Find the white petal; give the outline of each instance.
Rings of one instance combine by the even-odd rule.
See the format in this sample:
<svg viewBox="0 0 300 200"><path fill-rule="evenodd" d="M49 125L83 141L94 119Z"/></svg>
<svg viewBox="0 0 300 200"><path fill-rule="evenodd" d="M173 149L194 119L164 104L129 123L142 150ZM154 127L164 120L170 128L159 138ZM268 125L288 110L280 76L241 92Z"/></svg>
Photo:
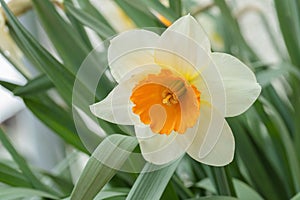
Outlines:
<svg viewBox="0 0 300 200"><path fill-rule="evenodd" d="M222 78L225 89L226 95L226 116L230 117L238 115L246 111L254 102L258 97L261 91L261 86L257 82L256 78L253 72L244 64L236 58L230 55L223 53L212 53L212 58L214 62L217 66Z"/></svg>
<svg viewBox="0 0 300 200"><path fill-rule="evenodd" d="M185 140L191 140L192 142L187 150L189 154L196 155L200 159L206 157L212 150L216 144L222 132L224 125L226 122L224 118L217 110L207 103L205 102L201 102L200 107L199 125L197 131L196 135L192 135L184 134L185 137L189 138Z"/></svg>
<svg viewBox="0 0 300 200"><path fill-rule="evenodd" d="M154 65L144 67L137 68L127 74L120 82L109 94L105 99L101 101L90 106L91 112L96 116L104 120L114 123L125 125L132 125L140 123L139 117L132 112L133 103L129 100L133 89L137 83L150 73L154 74L159 73L161 67Z"/></svg>
<svg viewBox="0 0 300 200"><path fill-rule="evenodd" d="M235 143L233 135L231 130L228 124L225 122L220 136L217 142L214 147L209 153L208 155L201 159L198 153L197 155L197 151L188 151L188 154L196 160L205 164L216 166L223 166L229 164L233 159L234 155ZM195 142L193 145L197 145Z"/></svg>
<svg viewBox="0 0 300 200"><path fill-rule="evenodd" d="M180 18L171 25L162 35L163 38L164 36L164 34L168 34L168 31L176 32L182 34L187 37L192 39L196 42L203 48L208 52L210 52L210 42L208 37L201 25L195 20L196 19L189 14Z"/></svg>
<svg viewBox="0 0 300 200"><path fill-rule="evenodd" d="M198 75L202 69L208 66L211 61L209 54L206 50L192 39L181 34L177 32L171 31L166 31L160 38L157 44L157 48L155 49L154 56L155 63L165 67L170 68L176 71L180 74L189 79L192 79Z"/></svg>
<svg viewBox="0 0 300 200"><path fill-rule="evenodd" d="M90 106L90 109L93 114L98 117L104 120L114 123L125 125L133 125L134 121L138 121L137 117L132 113L132 104L129 100L131 92L130 87L129 88L127 84L121 83L123 84L120 84L111 91L107 97L103 100Z"/></svg>
<svg viewBox="0 0 300 200"><path fill-rule="evenodd" d="M159 38L159 36L152 32L144 30L131 30L126 32L122 33L114 38L110 41L110 45L108 49L108 62L113 76L118 83L129 71L130 71L138 67L153 63L153 47L154 49Z"/></svg>
<svg viewBox="0 0 300 200"><path fill-rule="evenodd" d="M210 52L206 52L202 47L189 38L177 33L177 32L168 31L165 35L161 37L158 43L158 47L155 51L155 61L157 64L167 68L171 68L179 74L183 76L187 81L196 86L201 93L201 99L207 101L219 110L220 114L225 116L225 102L226 100L225 91L222 79L218 69L210 56L211 54Z"/></svg>
<svg viewBox="0 0 300 200"><path fill-rule="evenodd" d="M138 139L142 154L145 160L151 163L158 165L162 165L170 162L178 158L185 153L185 149L180 146L181 145L177 143L176 137L177 137L181 136L174 132L173 132L169 135L163 134L159 134L153 133L149 126L145 126L141 125L142 126L135 126L135 130L137 138Z"/></svg>
<svg viewBox="0 0 300 200"><path fill-rule="evenodd" d="M200 70L201 70L199 77L198 77L189 82L197 87L197 88L201 93L201 101L213 105L214 109L217 110L220 116L223 117L225 116L226 102L226 97L224 84L221 76L218 69L215 64L212 60L210 56L208 56L210 61L208 62L207 66L203 66Z"/></svg>

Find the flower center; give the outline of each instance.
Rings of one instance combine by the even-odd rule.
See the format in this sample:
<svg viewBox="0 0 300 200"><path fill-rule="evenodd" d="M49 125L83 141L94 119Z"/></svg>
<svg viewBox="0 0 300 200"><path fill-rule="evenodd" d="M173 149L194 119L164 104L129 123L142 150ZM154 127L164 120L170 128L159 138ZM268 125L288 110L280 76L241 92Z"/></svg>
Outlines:
<svg viewBox="0 0 300 200"><path fill-rule="evenodd" d="M130 99L135 105L132 110L135 114L139 115L141 121L145 124L149 125L153 132L161 134L169 134L173 131L180 133L185 133L186 129L194 126L198 118L200 111L200 93L195 86L191 85L184 79L174 74L169 70L164 69L158 74L150 74L136 85L132 92Z"/></svg>
<svg viewBox="0 0 300 200"><path fill-rule="evenodd" d="M162 103L171 106L169 105L176 104L178 103L178 100L176 96L173 92L168 89L165 89L162 93Z"/></svg>

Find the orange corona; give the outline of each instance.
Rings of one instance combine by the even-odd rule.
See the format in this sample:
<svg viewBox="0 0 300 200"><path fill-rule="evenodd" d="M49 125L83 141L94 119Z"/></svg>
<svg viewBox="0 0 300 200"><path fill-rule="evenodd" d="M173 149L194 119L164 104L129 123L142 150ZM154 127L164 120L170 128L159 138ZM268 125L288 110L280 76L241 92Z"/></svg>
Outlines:
<svg viewBox="0 0 300 200"><path fill-rule="evenodd" d="M200 93L194 85L190 85L185 79L176 75L169 70L164 69L158 74L150 74L136 85L132 92L130 99L135 105L132 110L135 114L139 115L141 122L150 126L153 132L161 134L169 134L173 131L177 132L181 134L185 133L186 129L195 125L199 116L200 110Z"/></svg>

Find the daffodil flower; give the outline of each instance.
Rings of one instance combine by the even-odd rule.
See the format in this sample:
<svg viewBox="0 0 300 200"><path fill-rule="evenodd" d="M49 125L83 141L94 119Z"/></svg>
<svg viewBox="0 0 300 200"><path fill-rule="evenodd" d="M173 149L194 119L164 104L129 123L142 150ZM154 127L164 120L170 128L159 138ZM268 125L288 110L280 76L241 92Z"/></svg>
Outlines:
<svg viewBox="0 0 300 200"><path fill-rule="evenodd" d="M214 166L222 166L232 162L235 146L234 138L231 130L225 119L242 113L250 107L260 94L261 88L257 82L254 73L244 64L233 56L223 53L211 52L209 39L202 28L192 16L186 15L175 22L160 35L146 30L131 30L120 34L111 40L108 50L108 59L111 72L118 84L103 101L93 104L90 108L93 114L102 119L115 123L125 125L134 125L136 136L139 142L142 155L146 161L159 165L168 163L182 156L185 152L197 161Z"/></svg>

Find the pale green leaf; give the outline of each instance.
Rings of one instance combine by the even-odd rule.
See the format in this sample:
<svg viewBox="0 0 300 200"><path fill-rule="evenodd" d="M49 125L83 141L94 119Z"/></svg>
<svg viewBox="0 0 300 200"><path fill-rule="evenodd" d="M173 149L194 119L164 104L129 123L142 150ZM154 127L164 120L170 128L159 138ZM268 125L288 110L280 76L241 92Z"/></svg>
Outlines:
<svg viewBox="0 0 300 200"><path fill-rule="evenodd" d="M0 188L0 199L3 200L13 200L22 198L23 199L27 197L41 197L53 199L59 199L59 198L48 193L42 191L30 189L24 188Z"/></svg>
<svg viewBox="0 0 300 200"><path fill-rule="evenodd" d="M254 200L252 199L259 200L263 200L263 199L256 191L246 184L240 180L234 179L233 182L238 199L249 200ZM214 194L216 194L216 190L210 179L206 178L197 183L196 182L196 186L204 189Z"/></svg>
<svg viewBox="0 0 300 200"><path fill-rule="evenodd" d="M300 200L300 193L297 194L290 199L292 200Z"/></svg>
<svg viewBox="0 0 300 200"><path fill-rule="evenodd" d="M115 135L108 136L97 148L94 152L89 160L76 185L73 191L71 196L71 200L92 200L97 194L116 173L120 169L127 159L131 151L133 151L137 144L137 141L135 137L132 137L114 134Z"/></svg>
<svg viewBox="0 0 300 200"><path fill-rule="evenodd" d="M189 200L238 200L237 198L226 196L210 196L208 197L203 197L188 199Z"/></svg>
<svg viewBox="0 0 300 200"><path fill-rule="evenodd" d="M127 188L109 188L111 189L107 189L100 191L100 193L93 199L96 200L101 200L115 197L124 196L124 197L128 195L129 189Z"/></svg>
<svg viewBox="0 0 300 200"><path fill-rule="evenodd" d="M144 199L159 200L178 165L181 160L181 158L175 161L174 161L170 164L163 166L159 166L149 163L147 163L136 181L133 186L128 195L127 200L132 199Z"/></svg>

